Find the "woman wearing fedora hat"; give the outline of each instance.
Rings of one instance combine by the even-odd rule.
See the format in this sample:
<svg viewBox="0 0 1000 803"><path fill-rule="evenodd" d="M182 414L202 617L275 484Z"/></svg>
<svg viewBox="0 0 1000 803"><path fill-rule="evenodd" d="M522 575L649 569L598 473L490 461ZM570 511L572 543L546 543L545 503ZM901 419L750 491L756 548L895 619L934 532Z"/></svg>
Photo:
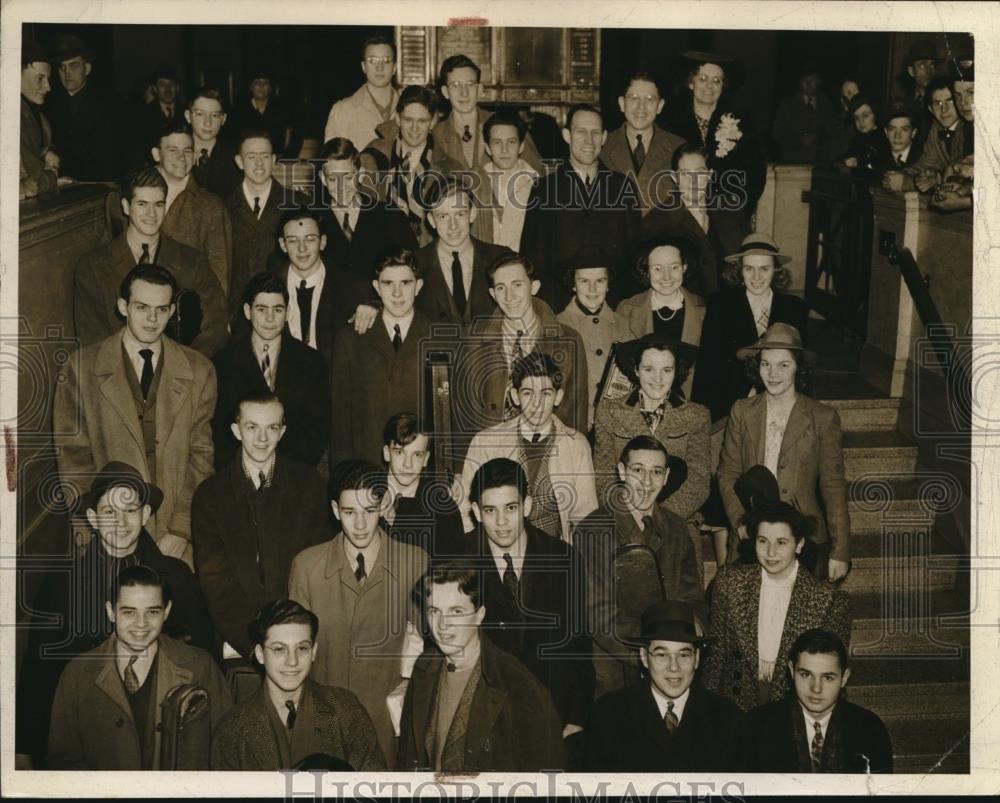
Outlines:
<svg viewBox="0 0 1000 803"><path fill-rule="evenodd" d="M730 526L742 537L747 537L740 521L744 511L734 487L736 480L754 465L765 465L777 479L782 501L795 505L802 513L817 519L818 525L814 538L816 562L814 573L818 579L841 580L849 571L849 522L840 419L836 409L812 399L804 394L808 371L805 359L812 354L804 348L798 329L786 323L773 323L752 346L738 350L737 357L749 359L757 382L757 395L735 401L729 416L718 471L719 486Z"/></svg>

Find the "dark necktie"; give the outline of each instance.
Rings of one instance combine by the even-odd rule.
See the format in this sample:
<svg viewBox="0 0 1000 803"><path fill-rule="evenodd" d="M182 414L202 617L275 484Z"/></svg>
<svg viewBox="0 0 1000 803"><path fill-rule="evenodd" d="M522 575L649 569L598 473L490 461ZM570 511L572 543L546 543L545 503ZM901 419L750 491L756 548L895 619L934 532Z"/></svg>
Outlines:
<svg viewBox="0 0 1000 803"><path fill-rule="evenodd" d="M635 148L633 152L633 157L637 171L642 168L646 154L645 147L643 143L641 134L637 134L637 139Z"/></svg>
<svg viewBox="0 0 1000 803"><path fill-rule="evenodd" d="M356 560L357 566L354 573L356 580L360 583L364 583L367 575L366 573L364 556L362 553L358 553Z"/></svg>
<svg viewBox="0 0 1000 803"><path fill-rule="evenodd" d="M452 274L453 298L460 314L464 317L466 306L466 293L464 283L462 265L460 260L458 251L452 251L453 257L451 268Z"/></svg>
<svg viewBox="0 0 1000 803"><path fill-rule="evenodd" d="M653 528L653 517L650 515L646 515L642 517L643 526L642 531L644 535L645 535L651 532Z"/></svg>
<svg viewBox="0 0 1000 803"><path fill-rule="evenodd" d="M679 725L679 721L674 711L675 702L671 701L668 704L666 713L664 715L664 723L669 733L673 734Z"/></svg>
<svg viewBox="0 0 1000 803"><path fill-rule="evenodd" d="M823 742L822 727L818 721L813 721L814 731L814 735L811 744L811 759L813 772L819 771L821 765L821 761Z"/></svg>
<svg viewBox="0 0 1000 803"><path fill-rule="evenodd" d="M203 148L199 152L198 165L199 167L203 167L207 164L209 154L207 149Z"/></svg>
<svg viewBox="0 0 1000 803"><path fill-rule="evenodd" d="M463 142L467 143L471 140L473 136L469 125L465 125L462 137Z"/></svg>
<svg viewBox="0 0 1000 803"><path fill-rule="evenodd" d="M342 226L345 237L350 243L353 237L353 230L350 224L350 218L348 212L344 212L343 221L343 226Z"/></svg>
<svg viewBox="0 0 1000 803"><path fill-rule="evenodd" d="M589 194L592 184L592 179L588 174L585 178L585 186Z"/></svg>
<svg viewBox="0 0 1000 803"><path fill-rule="evenodd" d="M134 695L140 688L140 684L136 673L134 669L134 665L139 656L131 656L125 669L123 681L126 690L130 695Z"/></svg>
<svg viewBox="0 0 1000 803"><path fill-rule="evenodd" d="M953 130L943 129L940 134L940 139L946 146L950 144L954 134Z"/></svg>
<svg viewBox="0 0 1000 803"><path fill-rule="evenodd" d="M518 599L518 579L513 566L511 555L505 551L503 558L506 564L502 579L504 585L515 601Z"/></svg>
<svg viewBox="0 0 1000 803"><path fill-rule="evenodd" d="M258 477L259 481L258 488L258 492L264 491L267 486L267 477L264 471L260 470Z"/></svg>
<svg viewBox="0 0 1000 803"><path fill-rule="evenodd" d="M149 264L151 261L150 252L148 243L141 243L141 254L137 264Z"/></svg>
<svg viewBox="0 0 1000 803"><path fill-rule="evenodd" d="M285 705L288 711L286 723L289 730L293 728L296 720L297 714L294 701L286 700Z"/></svg>
<svg viewBox="0 0 1000 803"><path fill-rule="evenodd" d="M541 437L541 433L540 432L536 432L532 435L531 442L533 443L537 443L540 441Z"/></svg>
<svg viewBox="0 0 1000 803"><path fill-rule="evenodd" d="M261 211L260 200L259 196L255 196L254 199L253 213L255 218L259 218Z"/></svg>
<svg viewBox="0 0 1000 803"><path fill-rule="evenodd" d="M900 167L904 166L904 160L901 154L897 154L895 158L896 164L896 165Z"/></svg>
<svg viewBox="0 0 1000 803"><path fill-rule="evenodd" d="M402 345L403 341L401 334L401 330L399 324L394 324L394 334L392 342L394 350L398 353Z"/></svg>
<svg viewBox="0 0 1000 803"><path fill-rule="evenodd" d="M144 401L147 397L153 380L153 370L152 359L153 353L151 349L140 349L139 354L143 360L143 365L140 380L140 386Z"/></svg>
<svg viewBox="0 0 1000 803"><path fill-rule="evenodd" d="M300 315L302 342L308 345L310 344L311 316L312 316L312 297L314 288L306 286L306 281L303 279L296 290L297 294L297 301Z"/></svg>
<svg viewBox="0 0 1000 803"><path fill-rule="evenodd" d="M268 352L269 350L269 344L264 344L263 348L264 352L264 355L261 362L261 370L268 385L273 391L273 386L271 381L270 374L271 360Z"/></svg>

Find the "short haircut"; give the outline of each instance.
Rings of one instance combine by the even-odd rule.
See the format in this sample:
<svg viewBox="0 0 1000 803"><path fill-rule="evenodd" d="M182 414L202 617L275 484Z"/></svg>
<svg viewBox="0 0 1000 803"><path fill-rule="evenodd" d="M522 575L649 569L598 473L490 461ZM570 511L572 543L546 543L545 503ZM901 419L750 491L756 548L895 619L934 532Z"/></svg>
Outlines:
<svg viewBox="0 0 1000 803"><path fill-rule="evenodd" d="M650 287L649 260L652 253L655 249L662 247L672 247L677 250L685 269L682 280L682 287L696 291L700 290L700 272L697 268L698 263L695 247L688 239L681 237L666 236L653 239L645 244L635 265L634 272L635 277L643 287Z"/></svg>
<svg viewBox="0 0 1000 803"><path fill-rule="evenodd" d="M194 94L188 103L187 108L190 111L197 100L201 98L209 99L217 101L220 105L223 114L227 112L227 104L222 94L218 89L210 87L200 87Z"/></svg>
<svg viewBox="0 0 1000 803"><path fill-rule="evenodd" d="M515 252L509 252L501 255L492 262L487 269L488 286L493 289L495 274L502 268L513 265L519 265L523 266L529 280L534 280L535 276L535 269L533 264L530 259Z"/></svg>
<svg viewBox="0 0 1000 803"><path fill-rule="evenodd" d="M448 77L452 71L462 68L469 68L474 71L477 84L481 79L481 70L479 66L467 56L463 54L455 54L445 59L441 66L439 73L439 86L447 85Z"/></svg>
<svg viewBox="0 0 1000 803"><path fill-rule="evenodd" d="M918 118L915 112L910 107L892 107L885 113L883 125L885 129L893 120L901 118L907 118L911 126L915 128L918 126Z"/></svg>
<svg viewBox="0 0 1000 803"><path fill-rule="evenodd" d="M651 435L644 434L635 436L627 442L619 457L619 463L623 465L627 465L632 452L637 451L655 451L664 455L665 463L669 466L669 454L663 444L656 438Z"/></svg>
<svg viewBox="0 0 1000 803"><path fill-rule="evenodd" d="M121 589L127 587L155 587L161 590L164 608L170 602L172 597L170 585L165 577L147 565L141 564L136 564L123 569L116 576L113 583L109 585L107 597L113 608L117 605Z"/></svg>
<svg viewBox="0 0 1000 803"><path fill-rule="evenodd" d="M166 268L158 265L146 263L135 265L123 279L119 288L119 297L127 303L130 299L131 287L134 282L141 280L153 285L167 286L171 288L171 304L175 300L179 291L179 286L173 274Z"/></svg>
<svg viewBox="0 0 1000 803"><path fill-rule="evenodd" d="M191 126L185 121L181 120L172 120L164 124L160 129L155 140L155 144L158 149L163 139L176 134L183 134L191 137L193 142L193 134Z"/></svg>
<svg viewBox="0 0 1000 803"><path fill-rule="evenodd" d="M622 98L626 95L632 83L640 81L652 83L655 87L658 95L662 98L663 94L659 82L651 75L644 71L637 71L632 73L622 85L620 95Z"/></svg>
<svg viewBox="0 0 1000 803"><path fill-rule="evenodd" d="M369 491L376 500L382 500L387 492L388 486L385 470L366 461L353 459L337 465L331 475L331 489L333 493L332 501L339 502L340 495L346 491Z"/></svg>
<svg viewBox="0 0 1000 803"><path fill-rule="evenodd" d="M270 144L273 152L274 146L270 133L265 129L257 127L249 127L241 130L237 141L237 155L241 152L242 147L245 142L251 139L264 139Z"/></svg>
<svg viewBox="0 0 1000 803"><path fill-rule="evenodd" d="M276 394L269 390L264 391L255 391L241 396L234 409L233 414L233 418L234 422L239 422L242 414L243 406L247 404L270 404L275 403L281 406L282 410L282 422L284 422L284 405L281 399Z"/></svg>
<svg viewBox="0 0 1000 803"><path fill-rule="evenodd" d="M792 505L786 502L779 501L760 505L747 514L744 521L750 538L757 538L759 528L762 523L782 523L787 525L791 531L797 543L810 536L816 531L817 525L816 519L802 513Z"/></svg>
<svg viewBox="0 0 1000 803"><path fill-rule="evenodd" d="M424 174L430 179L422 189L423 201L431 211L452 195L465 195L467 208L471 209L475 203L475 199L471 189L460 183L456 177L435 173Z"/></svg>
<svg viewBox="0 0 1000 803"><path fill-rule="evenodd" d="M152 187L162 189L165 196L168 190L167 181L156 167L149 166L130 171L122 185L122 197L130 202L134 199L136 189L143 187Z"/></svg>
<svg viewBox="0 0 1000 803"><path fill-rule="evenodd" d="M419 103L427 108L432 117L437 110L437 103L435 95L432 91L423 86L417 85L411 85L404 88L400 94L396 107L396 112L401 114L406 107L413 103Z"/></svg>
<svg viewBox="0 0 1000 803"><path fill-rule="evenodd" d="M396 45L392 38L382 33L378 33L370 35L363 40L361 47L361 58L364 59L368 48L372 46L384 45L390 47L394 62L397 57Z"/></svg>
<svg viewBox="0 0 1000 803"><path fill-rule="evenodd" d="M469 501L478 505L485 491L495 488L508 487L515 487L521 499L525 499L528 494L528 484L526 474L522 466L517 462L508 458L494 458L480 466L473 477L470 488Z"/></svg>
<svg viewBox="0 0 1000 803"><path fill-rule="evenodd" d="M284 229L289 223L300 220L311 220L316 224L318 232L322 235L322 227L320 218L317 212L310 209L306 206L297 206L284 212L280 218L277 231L279 239L284 237Z"/></svg>
<svg viewBox="0 0 1000 803"><path fill-rule="evenodd" d="M795 640L789 651L789 661L794 665L798 662L799 656L804 653L813 654L836 654L842 672L848 668L849 660L848 651L842 639L834 633L821 628L812 628L801 633Z"/></svg>
<svg viewBox="0 0 1000 803"><path fill-rule="evenodd" d="M424 600L430 599L431 586L457 583L460 591L469 597L475 609L479 609L482 604L480 577L480 572L466 563L457 561L446 561L429 570L418 584L418 589L422 591Z"/></svg>
<svg viewBox="0 0 1000 803"><path fill-rule="evenodd" d="M388 419L383 429L383 445L388 446L396 445L405 446L412 442L420 435L431 438L432 434L431 428L425 424L421 418L412 412L401 412L393 415Z"/></svg>
<svg viewBox="0 0 1000 803"><path fill-rule="evenodd" d="M321 159L325 161L336 160L334 161L350 160L356 170L361 168L361 159L359 151L355 145L350 139L343 137L334 137L324 143L319 154Z"/></svg>
<svg viewBox="0 0 1000 803"><path fill-rule="evenodd" d="M500 126L510 126L516 129L519 143L524 141L527 133L527 126L517 113L498 112L491 115L486 121L483 128L483 140L488 146L493 128Z"/></svg>
<svg viewBox="0 0 1000 803"><path fill-rule="evenodd" d="M679 169L679 162L684 156L693 155L697 155L702 156L705 160L707 165L708 158L707 153L703 145L695 143L684 142L673 151L671 158L671 168L675 171Z"/></svg>
<svg viewBox="0 0 1000 803"><path fill-rule="evenodd" d="M811 381L812 366L801 350L789 349L796 364L796 371L794 383L795 390L801 393L806 393L809 389ZM744 360L746 366L746 375L750 383L758 393L767 392L764 383L760 376L760 366L763 351L759 349L754 356Z"/></svg>
<svg viewBox="0 0 1000 803"><path fill-rule="evenodd" d="M263 646L266 640L269 629L274 626L286 624L304 624L310 627L311 640L315 642L318 633L319 621L317 615L297 602L289 599L277 599L265 603L257 613L248 626L248 633L252 644Z"/></svg>
<svg viewBox="0 0 1000 803"><path fill-rule="evenodd" d="M947 77L938 76L931 79L925 89L924 100L925 105L929 110L933 108L933 103L932 96L935 91L946 89L953 95L951 84L951 79Z"/></svg>
<svg viewBox="0 0 1000 803"><path fill-rule="evenodd" d="M591 112L597 115L601 119L603 127L603 116L600 110L592 104L587 104L576 104L571 106L568 111L564 128L571 131L574 117L581 112Z"/></svg>
<svg viewBox="0 0 1000 803"><path fill-rule="evenodd" d="M537 351L533 351L515 359L511 369L511 380L513 389L520 389L523 382L527 377L547 377L551 380L555 390L559 390L562 386L564 379L563 373L549 354Z"/></svg>
<svg viewBox="0 0 1000 803"><path fill-rule="evenodd" d="M289 303L289 295L286 282L281 279L277 274L267 271L263 271L253 276L248 282L243 295L243 302L252 307L257 295L264 293L276 293L281 295L286 305Z"/></svg>
<svg viewBox="0 0 1000 803"><path fill-rule="evenodd" d="M393 245L382 251L376 259L373 271L374 278L378 280L382 272L390 267L403 266L410 268L413 273L415 279L422 279L422 273L414 251L398 245Z"/></svg>

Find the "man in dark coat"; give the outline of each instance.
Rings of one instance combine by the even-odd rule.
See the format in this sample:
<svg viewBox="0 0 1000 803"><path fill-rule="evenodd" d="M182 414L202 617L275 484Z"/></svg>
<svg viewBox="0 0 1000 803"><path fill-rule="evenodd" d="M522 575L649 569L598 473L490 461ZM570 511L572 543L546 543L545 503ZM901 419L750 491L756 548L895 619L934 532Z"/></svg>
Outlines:
<svg viewBox="0 0 1000 803"><path fill-rule="evenodd" d="M779 700L751 710L747 716L746 767L747 771L777 773L892 773L893 755L889 735L881 719L871 711L841 698L841 692L846 687L850 674L847 651L842 640L831 632L817 628L805 631L795 641L789 653L788 667L794 683L794 692Z"/></svg>
<svg viewBox="0 0 1000 803"><path fill-rule="evenodd" d="M194 163L192 174L200 186L223 199L236 189L242 177L241 170L235 162L236 152L233 143L219 136L227 117L221 93L217 89L201 88L191 100L185 113L185 120L191 125L194 141Z"/></svg>
<svg viewBox="0 0 1000 803"><path fill-rule="evenodd" d="M37 769L45 753L53 694L64 668L71 659L95 648L114 632L113 626L105 615L105 603L119 571L133 565L146 565L166 580L172 595L172 613L165 626L165 634L215 655L214 635L208 621L205 601L193 573L183 561L162 554L143 525L162 503L163 493L157 486L145 482L133 466L111 461L96 476L89 492L81 496L76 505L96 533L86 550L68 564L69 574L51 568L31 605L39 620L29 627L27 647L17 689L17 753L30 755ZM44 619L56 617L56 627L46 627Z"/></svg>
<svg viewBox="0 0 1000 803"><path fill-rule="evenodd" d="M327 444L330 426L329 370L322 355L292 337L285 326L288 300L287 286L274 273L263 272L254 276L245 288L242 312L244 318L250 322L250 331L239 330L233 334L227 346L214 357L218 384L218 399L212 424L216 470L227 466L239 450L239 442L232 432L232 423L238 406L244 398L272 392L281 400L285 411L286 431L278 446L279 453L312 467L319 463Z"/></svg>
<svg viewBox="0 0 1000 803"><path fill-rule="evenodd" d="M301 146L301 137L294 137L291 118L279 99L273 96L274 85L272 71L259 64L253 66L248 70L249 96L235 103L228 119L227 127L232 133L231 139L238 139L243 131L252 129L267 131L275 153L278 157L297 158L299 151L295 139Z"/></svg>
<svg viewBox="0 0 1000 803"><path fill-rule="evenodd" d="M19 191L21 199L34 197L40 194L55 191L60 161L58 155L52 148L52 133L50 124L40 107L51 90L50 76L52 71L43 51L37 43L26 39L22 48L20 115L20 180Z"/></svg>
<svg viewBox="0 0 1000 803"><path fill-rule="evenodd" d="M620 281L615 288L616 298L628 297L642 290L631 275L640 216L641 201L638 188L632 178L610 169L599 157L608 136L600 112L592 106L580 105L569 108L563 136L570 148L570 159L539 182L531 196L522 234L521 251L536 264L537 277L542 283L541 297L554 309L563 309L572 296L559 279L557 268L584 246L600 246L613 254Z"/></svg>
<svg viewBox="0 0 1000 803"><path fill-rule="evenodd" d="M156 144L165 128L184 124L184 108L180 95L180 80L174 67L168 64L159 64L149 76L149 85L153 96L151 101L143 106L140 113L140 128L143 138L143 146L147 148Z"/></svg>
<svg viewBox="0 0 1000 803"><path fill-rule="evenodd" d="M493 644L479 629L487 611L481 597L478 571L448 562L429 572L420 589L434 646L426 649L414 665L403 702L396 770L426 770L460 772L533 772L566 768L561 722L546 689L518 659Z"/></svg>
<svg viewBox="0 0 1000 803"><path fill-rule="evenodd" d="M722 772L739 770L744 740L742 712L733 702L702 687L696 677L702 649L711 640L702 637L685 602L668 601L652 603L642 614L640 635L638 640L640 660L647 673L644 681L628 688L609 693L596 702L586 733L588 771L617 772Z"/></svg>
<svg viewBox="0 0 1000 803"><path fill-rule="evenodd" d="M328 540L331 533L323 481L314 469L275 453L285 429L283 404L276 396L268 395L244 400L238 407L233 428L242 448L227 467L205 480L196 490L192 506L192 534L196 569L214 627L224 641L223 655L227 659L250 658L253 648L246 627L266 600L285 597L292 559L305 547Z"/></svg>

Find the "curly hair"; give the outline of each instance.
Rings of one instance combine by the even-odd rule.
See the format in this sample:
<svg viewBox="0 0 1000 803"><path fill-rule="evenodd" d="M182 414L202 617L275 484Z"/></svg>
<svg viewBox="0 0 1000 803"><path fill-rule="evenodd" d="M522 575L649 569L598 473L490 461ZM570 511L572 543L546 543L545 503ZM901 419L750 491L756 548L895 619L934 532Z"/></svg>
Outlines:
<svg viewBox="0 0 1000 803"><path fill-rule="evenodd" d="M796 362L795 391L807 394L811 383L811 375L812 367L801 351L795 350L789 350ZM761 351L758 351L754 357L743 359L746 367L746 375L752 385L758 393L766 392L765 386L760 376Z"/></svg>
<svg viewBox="0 0 1000 803"><path fill-rule="evenodd" d="M682 284L684 288L696 293L700 293L700 272L690 268L697 264L694 245L687 239L679 237L661 237L650 241L643 247L642 255L637 259L633 274L643 288L650 288L649 267L649 257L656 248L669 246L675 248L680 255L684 270Z"/></svg>
<svg viewBox="0 0 1000 803"><path fill-rule="evenodd" d="M643 355L647 350L668 351L674 356L674 378L667 399L671 406L675 408L680 406L686 401L682 387L692 367L691 362L683 357L676 348L672 347L668 343L658 344L653 343L647 346L637 353L631 367L636 382L636 386L629 398L628 403L638 403L638 395L641 385L639 381L639 366Z"/></svg>
<svg viewBox="0 0 1000 803"><path fill-rule="evenodd" d="M772 257L773 273L771 288L776 293L784 293L791 284L791 274L786 265L781 263L777 258ZM743 262L742 258L737 262L727 262L722 272L723 280L733 287L746 287L743 278Z"/></svg>

